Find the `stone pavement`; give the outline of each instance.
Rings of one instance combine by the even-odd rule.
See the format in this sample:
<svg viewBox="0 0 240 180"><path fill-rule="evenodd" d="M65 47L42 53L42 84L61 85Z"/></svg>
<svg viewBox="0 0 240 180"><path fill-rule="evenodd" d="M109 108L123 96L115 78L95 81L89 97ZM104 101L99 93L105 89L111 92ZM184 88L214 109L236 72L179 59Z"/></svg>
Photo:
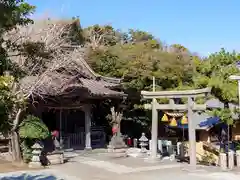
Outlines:
<svg viewBox="0 0 240 180"><path fill-rule="evenodd" d="M122 179L131 180L168 180L173 179L184 180L192 178L195 180L235 180L240 179L240 173L224 172L219 172L219 170L215 168L199 168L195 172L190 172L184 169L188 169L188 165L174 162L175 163L167 162L147 162L143 159L133 158L130 157L126 158L110 158L105 154L92 154L90 155L82 155L74 158L69 162L60 166L54 166L50 169L54 169L55 172L58 171L65 174L70 175L82 180L124 180Z"/></svg>
<svg viewBox="0 0 240 180"><path fill-rule="evenodd" d="M37 174L50 174L58 177L65 180L173 180L171 179L184 180L192 179L197 180L240 180L240 172L220 172L218 168L206 167L201 167L199 166L197 170L193 171L188 171L189 168L188 165L174 162L167 162L169 161L161 162L162 161L154 162L150 162L143 159L130 157L126 158L111 158L104 153L99 153L95 154L77 154L73 155L71 159L66 163L62 165L51 166L49 169L41 170L37 172L31 171L26 171L20 173ZM19 174L19 172L15 172L11 174ZM0 174L0 176L4 174Z"/></svg>

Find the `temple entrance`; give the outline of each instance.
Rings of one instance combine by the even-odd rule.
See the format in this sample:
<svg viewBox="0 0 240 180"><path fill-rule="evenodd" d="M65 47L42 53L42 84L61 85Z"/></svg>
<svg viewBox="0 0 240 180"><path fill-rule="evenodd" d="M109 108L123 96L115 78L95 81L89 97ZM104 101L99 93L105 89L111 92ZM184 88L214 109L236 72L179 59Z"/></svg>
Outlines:
<svg viewBox="0 0 240 180"><path fill-rule="evenodd" d="M58 140L63 142L63 148L66 149L83 149L85 146L85 114L83 111L79 110L75 110L69 109L68 110L52 109L48 110L50 111L46 111L42 113L42 119L43 121L47 126L51 132L55 130L59 131L59 136Z"/></svg>
<svg viewBox="0 0 240 180"><path fill-rule="evenodd" d="M63 110L61 116L61 121L57 121L59 122L59 127L61 127L61 133L60 133L62 137L64 145L65 148L70 149L84 149L85 145L85 113L82 111L78 109L79 110L74 110L70 109L68 110Z"/></svg>
<svg viewBox="0 0 240 180"><path fill-rule="evenodd" d="M42 113L42 119L49 129L50 132L57 130L59 132L59 136L58 140L62 143L64 149L68 149L81 150L89 146L92 148L101 148L105 146L106 140L106 134L104 130L104 127L100 126L93 126L95 117L91 115L91 111L86 113L82 109L49 109L43 112ZM50 147L50 143L49 144Z"/></svg>

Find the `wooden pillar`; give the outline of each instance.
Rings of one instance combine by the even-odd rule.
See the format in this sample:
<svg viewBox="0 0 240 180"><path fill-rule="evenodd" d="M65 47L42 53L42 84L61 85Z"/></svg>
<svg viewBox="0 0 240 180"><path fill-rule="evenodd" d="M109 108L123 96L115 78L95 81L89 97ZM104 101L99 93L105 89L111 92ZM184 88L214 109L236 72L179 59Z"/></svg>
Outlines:
<svg viewBox="0 0 240 180"><path fill-rule="evenodd" d="M59 131L60 129L59 134L60 132L59 136L59 140L61 144L62 140L62 136L63 134L62 131L63 133L62 121L62 109L59 110L59 114L60 118L59 116L60 122Z"/></svg>
<svg viewBox="0 0 240 180"><path fill-rule="evenodd" d="M92 149L91 144L91 109L90 105L86 105L84 108L85 116L85 148L86 150L90 150Z"/></svg>
<svg viewBox="0 0 240 180"><path fill-rule="evenodd" d="M190 97L188 97L188 120L189 118L188 125L189 141L189 150L190 162L190 166L191 164L192 168L196 168L196 137L195 124L192 122L194 122L193 115L193 110L192 110L194 103L192 98Z"/></svg>
<svg viewBox="0 0 240 180"><path fill-rule="evenodd" d="M152 129L151 144L151 157L153 158L157 158L157 149L158 133L158 113L156 107L157 102L155 98L152 101Z"/></svg>

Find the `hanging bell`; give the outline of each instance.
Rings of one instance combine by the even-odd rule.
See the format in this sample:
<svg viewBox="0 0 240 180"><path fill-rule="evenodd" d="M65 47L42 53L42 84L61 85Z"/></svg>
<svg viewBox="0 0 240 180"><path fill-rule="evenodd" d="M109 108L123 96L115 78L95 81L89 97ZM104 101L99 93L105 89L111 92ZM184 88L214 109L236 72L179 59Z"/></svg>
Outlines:
<svg viewBox="0 0 240 180"><path fill-rule="evenodd" d="M186 116L184 115L181 120L181 124L183 125L188 124L188 120Z"/></svg>
<svg viewBox="0 0 240 180"><path fill-rule="evenodd" d="M173 117L169 125L175 127L178 125L176 119Z"/></svg>
<svg viewBox="0 0 240 180"><path fill-rule="evenodd" d="M168 121L168 116L165 114L164 114L161 120L163 122L168 122L169 120Z"/></svg>

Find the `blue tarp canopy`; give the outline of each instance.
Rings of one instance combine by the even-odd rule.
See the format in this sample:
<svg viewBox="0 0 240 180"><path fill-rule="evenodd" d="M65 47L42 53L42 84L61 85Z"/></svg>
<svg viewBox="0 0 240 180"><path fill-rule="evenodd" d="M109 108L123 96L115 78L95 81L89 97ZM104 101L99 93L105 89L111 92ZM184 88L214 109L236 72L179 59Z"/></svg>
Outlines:
<svg viewBox="0 0 240 180"><path fill-rule="evenodd" d="M195 128L200 130L201 129L205 129L219 123L220 122L220 118L218 117L212 117L196 116L196 114L193 118L195 122L194 121L195 125ZM180 123L182 122L179 120L177 120L177 126L173 126L167 125L168 127L175 128L179 128L186 129L188 128L188 124L184 125Z"/></svg>
<svg viewBox="0 0 240 180"><path fill-rule="evenodd" d="M219 123L220 122L220 118L218 117L211 117L209 118L208 118L204 121L200 122L199 125L201 127L212 126Z"/></svg>

